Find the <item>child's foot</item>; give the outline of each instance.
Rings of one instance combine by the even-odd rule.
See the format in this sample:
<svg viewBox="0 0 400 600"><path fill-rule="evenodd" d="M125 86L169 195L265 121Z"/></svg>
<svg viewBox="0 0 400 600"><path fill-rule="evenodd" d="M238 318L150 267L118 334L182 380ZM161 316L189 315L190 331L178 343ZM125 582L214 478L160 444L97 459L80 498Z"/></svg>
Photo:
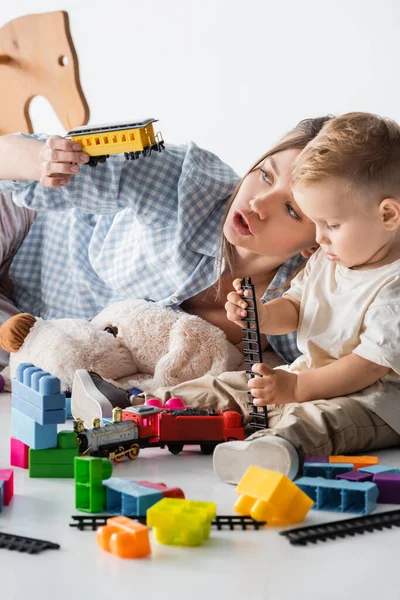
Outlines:
<svg viewBox="0 0 400 600"><path fill-rule="evenodd" d="M227 483L237 484L241 479L248 467L252 465L280 472L293 480L298 472L299 466L299 458L298 453L294 445L290 442L280 437L272 435L266 435L247 441L235 441L223 443L216 446L213 457L214 469L218 477L223 481Z"/></svg>
<svg viewBox="0 0 400 600"><path fill-rule="evenodd" d="M83 370L76 370L72 387L71 402L71 409L73 417L82 419L87 427L92 427L92 418L111 418L113 408L117 407L122 408L131 407L130 393L109 383L96 373Z"/></svg>

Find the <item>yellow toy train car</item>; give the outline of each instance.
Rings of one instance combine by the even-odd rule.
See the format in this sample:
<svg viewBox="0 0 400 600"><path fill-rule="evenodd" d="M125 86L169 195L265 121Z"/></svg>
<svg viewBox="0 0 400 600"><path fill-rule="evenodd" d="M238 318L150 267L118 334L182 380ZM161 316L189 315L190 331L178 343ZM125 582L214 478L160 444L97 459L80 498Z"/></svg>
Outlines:
<svg viewBox="0 0 400 600"><path fill-rule="evenodd" d="M153 150L160 152L164 149L164 142L161 132L154 133L153 123L158 120L150 118L131 122L125 122L110 124L106 124L99 126L87 126L74 128L67 133L66 138L81 143L83 151L87 153L90 157L88 164L95 167L99 162L104 163L111 154L124 153L126 159L135 160L142 156L150 156Z"/></svg>

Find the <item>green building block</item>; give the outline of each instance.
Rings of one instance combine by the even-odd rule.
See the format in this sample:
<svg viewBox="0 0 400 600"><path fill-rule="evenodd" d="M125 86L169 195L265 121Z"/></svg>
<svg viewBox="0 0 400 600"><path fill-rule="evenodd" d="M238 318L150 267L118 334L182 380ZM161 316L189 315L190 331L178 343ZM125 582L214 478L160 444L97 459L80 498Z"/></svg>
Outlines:
<svg viewBox="0 0 400 600"><path fill-rule="evenodd" d="M89 457L75 457L75 477L76 483L82 483L101 484L102 480L110 477L112 473L112 464L107 458Z"/></svg>
<svg viewBox="0 0 400 600"><path fill-rule="evenodd" d="M77 434L73 431L67 430L63 430L58 433L57 438L57 442L58 448L63 449L74 449L78 447L78 438Z"/></svg>
<svg viewBox="0 0 400 600"><path fill-rule="evenodd" d="M58 448L54 449L36 450L31 448L29 451L29 465L36 464L72 465L72 473L74 473L74 458L78 456L78 448L72 449L64 449Z"/></svg>
<svg viewBox="0 0 400 600"><path fill-rule="evenodd" d="M32 478L74 478L74 465L71 460L71 464L34 464L30 463L29 468L29 476Z"/></svg>
<svg viewBox="0 0 400 600"><path fill-rule="evenodd" d="M76 502L75 505L77 510L93 513L105 511L106 502L106 491L102 484L82 484L76 483L75 488L75 498Z"/></svg>
<svg viewBox="0 0 400 600"><path fill-rule="evenodd" d="M108 479L112 473L112 464L107 458L87 457L75 457L75 487L76 509L92 513L104 511L106 502L106 491L102 484L102 479Z"/></svg>

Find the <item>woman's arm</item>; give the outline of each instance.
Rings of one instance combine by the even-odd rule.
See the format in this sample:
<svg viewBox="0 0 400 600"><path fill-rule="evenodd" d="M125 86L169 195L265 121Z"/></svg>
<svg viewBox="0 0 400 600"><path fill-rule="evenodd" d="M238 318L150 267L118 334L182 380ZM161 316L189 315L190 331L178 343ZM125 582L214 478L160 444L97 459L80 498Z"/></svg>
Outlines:
<svg viewBox="0 0 400 600"><path fill-rule="evenodd" d="M357 392L373 384L379 379L387 375L389 368L383 366L370 361L352 353L324 367L303 372L297 375L296 392L296 402L305 402L313 400L333 398Z"/></svg>

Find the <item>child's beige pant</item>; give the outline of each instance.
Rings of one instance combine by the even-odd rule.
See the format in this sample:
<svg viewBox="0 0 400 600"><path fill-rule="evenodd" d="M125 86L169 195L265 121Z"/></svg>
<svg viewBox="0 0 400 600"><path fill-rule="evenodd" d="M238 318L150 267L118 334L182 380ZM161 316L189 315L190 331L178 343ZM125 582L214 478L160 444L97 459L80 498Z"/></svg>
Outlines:
<svg viewBox="0 0 400 600"><path fill-rule="evenodd" d="M333 455L357 453L382 448L400 445L400 436L378 416L361 403L349 396L332 399L282 405L268 406L269 428L255 433L249 439L267 435L277 435L291 442L297 449L301 457L305 455ZM175 396L182 398L186 404L195 407L209 409L235 410L241 412L248 421L248 400L247 387L248 375L243 371L224 373L218 377L207 375L191 381L180 384L171 388L159 388L154 395L146 394L146 398L155 396L163 401Z"/></svg>

